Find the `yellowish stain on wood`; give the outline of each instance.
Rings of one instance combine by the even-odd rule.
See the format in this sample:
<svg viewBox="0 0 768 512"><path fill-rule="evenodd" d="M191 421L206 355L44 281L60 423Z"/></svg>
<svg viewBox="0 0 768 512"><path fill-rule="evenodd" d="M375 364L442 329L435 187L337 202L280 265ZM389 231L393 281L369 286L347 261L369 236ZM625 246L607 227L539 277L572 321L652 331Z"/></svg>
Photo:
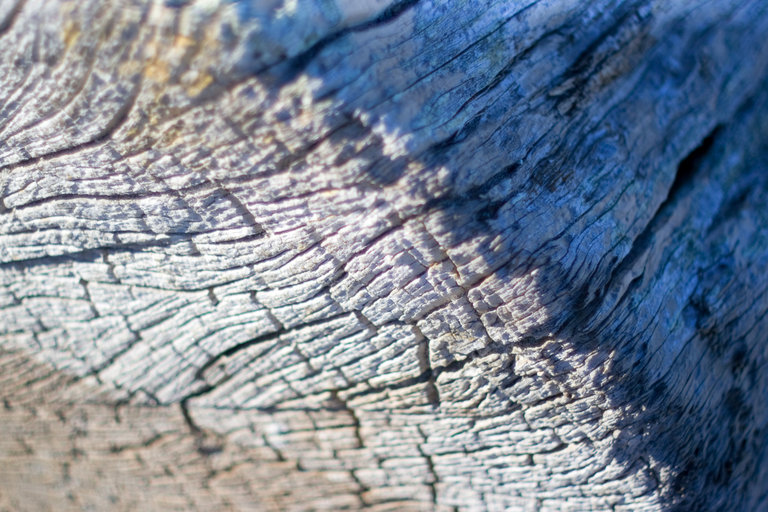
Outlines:
<svg viewBox="0 0 768 512"><path fill-rule="evenodd" d="M191 97L196 97L212 83L213 83L213 77L209 73L205 72L201 72L193 82L188 86L186 90L187 94Z"/></svg>
<svg viewBox="0 0 768 512"><path fill-rule="evenodd" d="M173 44L174 48L186 49L192 47L196 45L196 41L192 38L181 34L177 34L174 39Z"/></svg>
<svg viewBox="0 0 768 512"><path fill-rule="evenodd" d="M79 23L70 20L66 24L63 31L62 36L62 40L66 49L68 50L72 48L76 43L80 36L81 32Z"/></svg>
<svg viewBox="0 0 768 512"><path fill-rule="evenodd" d="M170 72L168 63L158 59L159 60L154 60L148 63L144 70L144 76L148 79L160 83L167 83L170 77Z"/></svg>

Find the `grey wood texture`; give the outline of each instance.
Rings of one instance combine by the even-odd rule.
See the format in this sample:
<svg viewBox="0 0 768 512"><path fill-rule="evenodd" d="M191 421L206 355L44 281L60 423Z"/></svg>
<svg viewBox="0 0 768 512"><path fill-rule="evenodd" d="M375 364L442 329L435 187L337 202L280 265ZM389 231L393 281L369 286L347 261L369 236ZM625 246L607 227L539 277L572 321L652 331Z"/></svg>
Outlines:
<svg viewBox="0 0 768 512"><path fill-rule="evenodd" d="M0 510L336 510L555 511L768 510L768 296L768 3L761 0L621 1L256 0L250 1L0 0L0 398Z"/></svg>

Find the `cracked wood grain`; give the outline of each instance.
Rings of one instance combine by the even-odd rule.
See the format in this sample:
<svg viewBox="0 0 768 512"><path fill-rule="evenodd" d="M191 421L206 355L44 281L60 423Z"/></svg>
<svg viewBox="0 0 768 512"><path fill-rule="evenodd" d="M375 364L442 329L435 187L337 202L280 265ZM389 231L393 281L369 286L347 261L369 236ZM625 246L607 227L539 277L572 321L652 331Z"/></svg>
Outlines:
<svg viewBox="0 0 768 512"><path fill-rule="evenodd" d="M768 8L760 0L543 2L329 1L0 1L0 386L2 423L0 510L467 510L761 510L766 504L766 363L768 215L765 209L768 169Z"/></svg>

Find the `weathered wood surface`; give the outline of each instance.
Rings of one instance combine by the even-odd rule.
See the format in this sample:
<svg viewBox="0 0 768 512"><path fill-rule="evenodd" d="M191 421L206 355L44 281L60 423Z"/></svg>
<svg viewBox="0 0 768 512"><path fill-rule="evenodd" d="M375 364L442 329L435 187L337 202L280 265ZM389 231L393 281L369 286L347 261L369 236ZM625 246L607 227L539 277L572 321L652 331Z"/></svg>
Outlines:
<svg viewBox="0 0 768 512"><path fill-rule="evenodd" d="M1 0L0 5L0 298L0 508L7 510L196 510L768 510L767 412L768 162L768 5L761 0L731 1L333 1L171 2Z"/></svg>

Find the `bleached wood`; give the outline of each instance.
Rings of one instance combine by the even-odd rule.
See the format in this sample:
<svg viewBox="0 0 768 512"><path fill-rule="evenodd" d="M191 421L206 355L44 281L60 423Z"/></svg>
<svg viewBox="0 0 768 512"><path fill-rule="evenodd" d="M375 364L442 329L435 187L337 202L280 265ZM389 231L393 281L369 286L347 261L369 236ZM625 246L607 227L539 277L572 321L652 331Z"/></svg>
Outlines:
<svg viewBox="0 0 768 512"><path fill-rule="evenodd" d="M763 1L475 1L66 1L0 1L0 376L3 382L0 506L10 509L237 510L760 510L767 507L766 441L768 390L766 327L768 124L768 8Z"/></svg>

